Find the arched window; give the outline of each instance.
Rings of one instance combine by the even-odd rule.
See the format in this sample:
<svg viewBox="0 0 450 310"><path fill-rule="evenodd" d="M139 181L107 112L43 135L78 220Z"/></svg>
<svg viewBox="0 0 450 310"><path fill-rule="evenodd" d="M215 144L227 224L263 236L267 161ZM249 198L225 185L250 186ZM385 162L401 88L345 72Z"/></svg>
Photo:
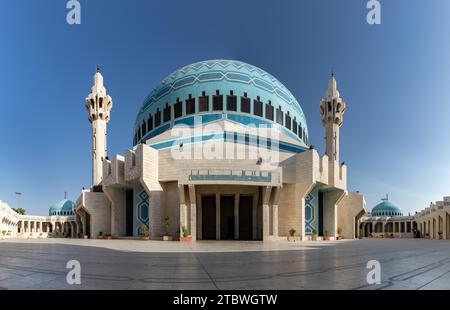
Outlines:
<svg viewBox="0 0 450 310"><path fill-rule="evenodd" d="M205 91L203 91L201 96L199 98L199 107L198 111L201 112L205 112L209 111L209 96L207 96Z"/></svg>
<svg viewBox="0 0 450 310"><path fill-rule="evenodd" d="M274 118L274 108L271 104L271 103L270 99L267 105L266 103L266 114L265 112L266 119L272 120L273 122Z"/></svg>
<svg viewBox="0 0 450 310"><path fill-rule="evenodd" d="M177 100L175 104L174 105L174 118L178 118L182 116L182 103L179 99L178 97Z"/></svg>
<svg viewBox="0 0 450 310"><path fill-rule="evenodd" d="M263 115L263 106L259 96L257 96L257 98L253 103L253 113L254 115L262 117Z"/></svg>
<svg viewBox="0 0 450 310"><path fill-rule="evenodd" d="M241 96L241 112L248 113L252 112L251 111L250 104L250 98L247 97L247 93L245 91L244 96Z"/></svg>
<svg viewBox="0 0 450 310"><path fill-rule="evenodd" d="M227 111L237 111L237 96L235 96L233 91L230 91L230 95L227 95Z"/></svg>
<svg viewBox="0 0 450 310"><path fill-rule="evenodd" d="M213 96L213 111L222 111L223 109L223 95L220 94L219 90L216 90L216 94L214 95Z"/></svg>
<svg viewBox="0 0 450 310"><path fill-rule="evenodd" d="M163 111L163 121L164 123L170 121L171 119L171 110L172 108L167 102L166 105Z"/></svg>
<svg viewBox="0 0 450 310"><path fill-rule="evenodd" d="M187 100L186 101L186 115L193 114L195 113L195 98L192 98L192 96L190 93L189 96Z"/></svg>

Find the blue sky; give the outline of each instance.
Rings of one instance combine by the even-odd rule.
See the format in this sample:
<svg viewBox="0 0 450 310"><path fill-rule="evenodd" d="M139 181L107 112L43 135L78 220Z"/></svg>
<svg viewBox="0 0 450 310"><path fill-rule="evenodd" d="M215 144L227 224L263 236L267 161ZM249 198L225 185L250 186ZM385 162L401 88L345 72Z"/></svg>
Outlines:
<svg viewBox="0 0 450 310"><path fill-rule="evenodd" d="M348 104L341 133L341 157L348 165L349 189L364 192L369 210L388 192L392 200L407 212L422 209L432 201L450 193L450 103L450 2L437 0L382 0L382 25L371 26L366 23L366 1L231 0L223 1L199 0L129 1L81 0L82 17L80 25L67 25L66 20L66 1L1 0L0 8L0 199L16 206L18 201L13 192L23 192L20 203L29 213L46 214L50 205L63 198L65 190L74 201L83 186L89 186L91 178L90 157L90 128L83 102L90 89L96 64L100 63L107 88L114 102L108 134L108 154L121 154L131 146L134 119L143 99L159 81L179 67L200 60L221 58L242 60L262 68L279 78L299 100L307 117L311 143L323 152L323 133L318 110L319 102L324 93L332 66L337 74L339 91Z"/></svg>

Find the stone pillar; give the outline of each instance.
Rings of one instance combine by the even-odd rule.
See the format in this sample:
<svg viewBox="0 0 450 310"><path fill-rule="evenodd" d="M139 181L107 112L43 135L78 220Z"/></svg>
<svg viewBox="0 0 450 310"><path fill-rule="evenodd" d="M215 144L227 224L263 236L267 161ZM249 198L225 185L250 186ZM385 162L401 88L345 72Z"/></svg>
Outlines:
<svg viewBox="0 0 450 310"><path fill-rule="evenodd" d="M75 227L74 222L70 222L71 228L71 238L74 238L76 233L75 231Z"/></svg>
<svg viewBox="0 0 450 310"><path fill-rule="evenodd" d="M182 236L183 230L183 226L187 228L188 228L187 221L187 212L186 199L185 194L184 185L179 185L178 188L180 204L180 237Z"/></svg>
<svg viewBox="0 0 450 310"><path fill-rule="evenodd" d="M192 237L192 241L197 239L197 214L196 199L195 186L193 185L189 185L189 192L190 212L190 233Z"/></svg>
<svg viewBox="0 0 450 310"><path fill-rule="evenodd" d="M272 188L271 186L267 186L263 188L263 236L263 240L268 240L270 235L270 200Z"/></svg>
<svg viewBox="0 0 450 310"><path fill-rule="evenodd" d="M254 195L252 201L253 205L252 206L252 228L253 226L252 236L253 240L257 240L258 238L258 219L257 215L258 215L257 211L258 207L258 195Z"/></svg>
<svg viewBox="0 0 450 310"><path fill-rule="evenodd" d="M444 214L442 218L442 239L445 240L448 238L447 231L447 215L445 211Z"/></svg>
<svg viewBox="0 0 450 310"><path fill-rule="evenodd" d="M235 240L239 240L239 207L240 195L238 192L236 195L235 193L234 208L234 227L235 229L234 234L234 238Z"/></svg>
<svg viewBox="0 0 450 310"><path fill-rule="evenodd" d="M273 197L272 216L272 234L275 239L278 237L278 206L281 189L281 187L277 187L275 190L274 197Z"/></svg>
<svg viewBox="0 0 450 310"><path fill-rule="evenodd" d="M220 193L217 192L215 196L216 196L216 240L220 240L221 238L221 223L220 210L221 212L220 205Z"/></svg>

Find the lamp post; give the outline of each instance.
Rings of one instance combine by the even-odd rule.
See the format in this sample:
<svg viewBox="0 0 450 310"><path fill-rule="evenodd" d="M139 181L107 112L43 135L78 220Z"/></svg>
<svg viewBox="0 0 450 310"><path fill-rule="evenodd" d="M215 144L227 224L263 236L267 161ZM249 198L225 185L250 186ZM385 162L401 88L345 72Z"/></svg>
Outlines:
<svg viewBox="0 0 450 310"><path fill-rule="evenodd" d="M17 197L17 209L21 208L20 207L20 196L22 196L22 193L20 192L15 192L15 193Z"/></svg>

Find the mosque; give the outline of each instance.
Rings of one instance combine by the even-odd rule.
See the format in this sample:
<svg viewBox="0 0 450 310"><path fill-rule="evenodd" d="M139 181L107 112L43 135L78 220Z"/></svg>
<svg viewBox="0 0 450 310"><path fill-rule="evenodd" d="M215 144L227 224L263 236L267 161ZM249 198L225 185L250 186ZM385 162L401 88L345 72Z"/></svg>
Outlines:
<svg viewBox="0 0 450 310"><path fill-rule="evenodd" d="M134 238L142 234L142 226L146 227L151 240L170 236L176 239L185 234L194 240L282 240L288 237L300 240L368 237L379 238L407 238L450 239L450 196L413 215L407 215L387 197L366 214L364 197L360 193L347 191L347 166L339 160L339 132L346 106L339 93L335 76L331 76L325 94L319 104L321 120L325 130L325 154L320 155L310 143L306 118L298 101L280 81L261 69L239 61L211 60L192 64L175 71L154 88L144 101L138 112L130 139L133 146L122 155L107 156L107 125L112 107L112 99L107 93L99 67L94 76L94 84L85 102L92 129L92 186L82 191L75 203L65 198L50 207L48 216L20 215L0 200L0 238L37 238L55 237L92 238L107 236L118 238Z"/></svg>
<svg viewBox="0 0 450 310"><path fill-rule="evenodd" d="M85 235L91 238L106 234L115 237L139 237L143 225L147 227L151 238L158 239L167 234L177 239L182 233L195 240L274 240L286 237L295 230L294 237L305 240L313 235L335 239L339 227L343 238L356 238L359 220L364 213L364 195L347 191L347 166L339 161L339 131L346 106L337 89L335 76L331 76L328 87L319 105L320 114L326 135L326 152L321 156L310 144L306 118L298 101L282 83L264 70L240 61L211 60L191 64L172 73L151 91L138 111L131 139L133 147L121 155L106 156L107 127L112 107L112 99L105 88L102 74L97 69L92 89L86 100L86 107L92 128L92 186L82 191L74 209L76 236Z"/></svg>

